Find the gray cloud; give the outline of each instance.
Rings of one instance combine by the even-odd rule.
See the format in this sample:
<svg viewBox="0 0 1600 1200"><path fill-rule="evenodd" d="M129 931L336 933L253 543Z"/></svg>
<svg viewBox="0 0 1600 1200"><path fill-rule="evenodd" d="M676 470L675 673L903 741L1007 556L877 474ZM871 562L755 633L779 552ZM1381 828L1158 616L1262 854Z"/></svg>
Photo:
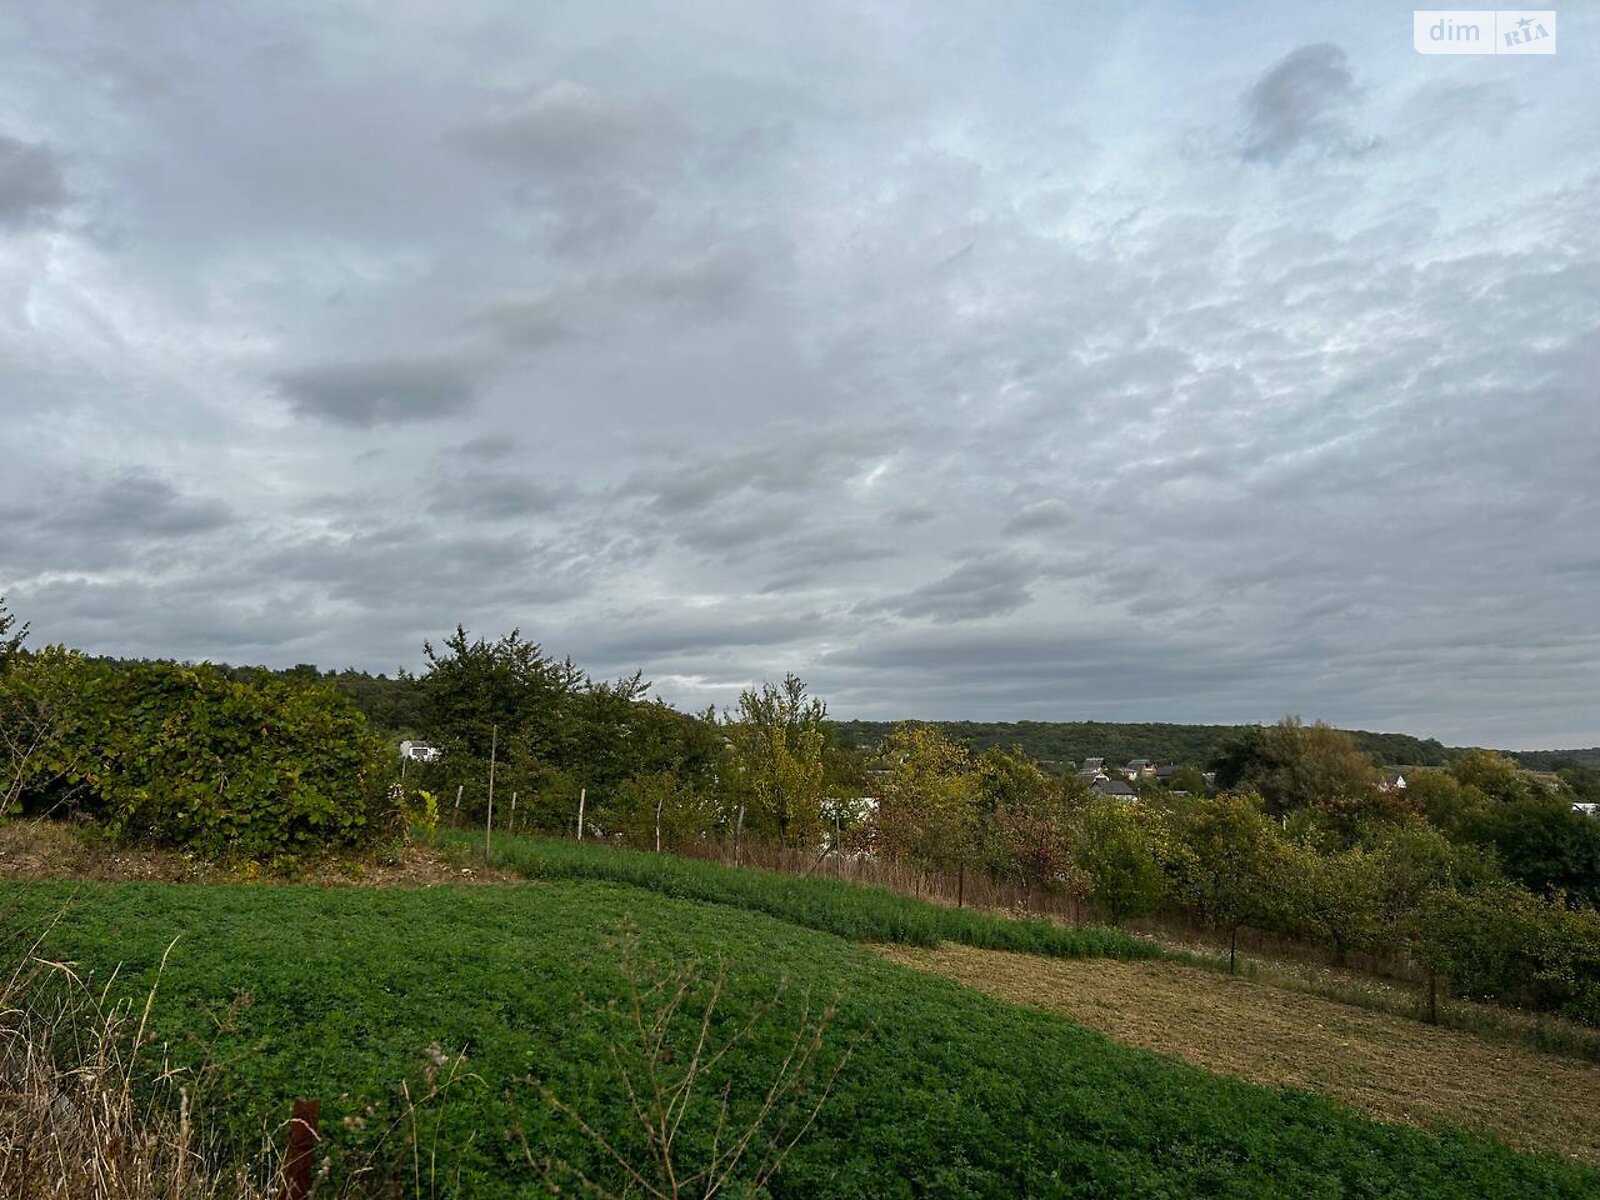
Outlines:
<svg viewBox="0 0 1600 1200"><path fill-rule="evenodd" d="M1005 524L1002 531L1009 533L1046 532L1066 528L1072 524L1073 518L1069 507L1061 500L1047 499L1028 504L1019 509Z"/></svg>
<svg viewBox="0 0 1600 1200"><path fill-rule="evenodd" d="M1281 712L1507 745L1600 741L1593 602L1600 286L1600 104L1581 55L1555 55L1512 72L1413 54L1382 13L1340 21L1282 4L1211 14L1136 6L1061 17L1035 0L995 13L934 0L904 11L827 3L798 24L755 6L525 9L501 0L469 0L400 22L351 24L312 7L102 6L88 23L63 4L27 6L27 70L2 76L0 171L0 589L45 638L99 651L394 668L459 621L488 634L518 625L603 675L641 666L677 704L730 703L747 683L798 670L840 715L1269 721ZM1181 17L1183 40L1148 36Z"/></svg>
<svg viewBox="0 0 1600 1200"><path fill-rule="evenodd" d="M59 157L48 145L25 142L0 134L0 226L27 224L48 218L67 203L68 196Z"/></svg>
<svg viewBox="0 0 1600 1200"><path fill-rule="evenodd" d="M184 494L169 482L140 469L99 479L81 474L43 485L42 497L24 501L0 502L0 525L9 531L6 548L0 549L0 573L59 570L93 571L159 556L171 558L178 544L225 530L239 520L228 504L216 498Z"/></svg>
<svg viewBox="0 0 1600 1200"><path fill-rule="evenodd" d="M939 578L902 593L890 596L869 606L868 611L886 611L905 618L927 618L939 624L1003 616L1024 607L1032 598L1031 586L1039 574L1037 566L1023 559L1004 554L990 554L963 563Z"/></svg>
<svg viewBox="0 0 1600 1200"><path fill-rule="evenodd" d="M158 536L179 536L217 529L235 520L227 505L219 500L184 496L170 482L141 473L130 473L76 494L35 517L47 528L63 532L119 535L133 533Z"/></svg>
<svg viewBox="0 0 1600 1200"><path fill-rule="evenodd" d="M1372 142L1361 143L1352 132L1348 116L1358 93L1345 50L1336 44L1320 43L1299 47L1279 61L1255 82L1244 97L1245 121L1243 159L1278 164L1300 149L1316 154L1352 155L1371 148Z"/></svg>
<svg viewBox="0 0 1600 1200"><path fill-rule="evenodd" d="M560 486L545 481L502 473L470 473L442 480L435 485L434 496L429 506L431 512L445 516L457 516L477 520L496 520L519 519L552 512L563 503L564 495Z"/></svg>
<svg viewBox="0 0 1600 1200"><path fill-rule="evenodd" d="M277 373L271 379L298 415L322 419L336 424L359 428L437 420L472 407L483 388L483 364L461 355L431 353L321 363Z"/></svg>
<svg viewBox="0 0 1600 1200"><path fill-rule="evenodd" d="M560 80L459 127L452 135L464 146L490 160L530 171L558 174L584 173L613 163L648 142L663 135L667 126L659 111L640 104L627 103L572 80Z"/></svg>

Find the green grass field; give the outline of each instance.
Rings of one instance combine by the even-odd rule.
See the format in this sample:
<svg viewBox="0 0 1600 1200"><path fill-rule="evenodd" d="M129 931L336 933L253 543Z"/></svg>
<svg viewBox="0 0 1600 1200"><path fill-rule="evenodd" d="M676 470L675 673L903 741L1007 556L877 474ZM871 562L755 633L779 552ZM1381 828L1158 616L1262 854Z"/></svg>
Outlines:
<svg viewBox="0 0 1600 1200"><path fill-rule="evenodd" d="M1373 1124L1318 1098L1238 1083L1116 1044L1058 1017L994 1000L885 962L841 937L724 903L706 904L618 883L564 877L550 882L425 890L264 886L8 884L0 888L0 912L11 931L37 928L64 909L44 948L107 977L120 965L116 990L140 996L175 937L151 1020L175 1060L214 1060L205 1110L223 1116L231 1136L248 1142L297 1095L319 1097L344 1164L368 1153L395 1112L398 1081L418 1082L429 1045L466 1050L465 1079L419 1117L424 1152L437 1138L443 1195L490 1197L544 1194L509 1130L520 1124L536 1154L563 1158L602 1179L612 1178L592 1145L540 1099L538 1078L622 1142L629 1140L624 1101L606 1060L610 1018L584 1007L621 990L608 930L634 922L642 950L661 962L725 959L730 975L718 1019L736 1023L785 979L789 989L758 1035L724 1062L736 1109L753 1103L793 1030L803 995L842 997L831 1044L862 1039L814 1129L772 1184L778 1197L1019 1196L1574 1197L1600 1195L1600 1175L1553 1159L1523 1156L1472 1138ZM710 1138L711 1108L687 1122L690 1141Z"/></svg>
<svg viewBox="0 0 1600 1200"><path fill-rule="evenodd" d="M766 914L790 923L860 941L894 942L927 947L943 941L1058 957L1154 958L1158 949L1117 929L1093 927L1066 928L1045 920L1013 920L968 909L956 909L912 899L883 889L838 881L824 876L806 877L745 867L732 867L696 859L615 848L606 845L545 838L498 836L492 844L491 863L535 880L593 879L626 884L676 898L719 904ZM445 831L441 843L456 850L482 857L482 835Z"/></svg>

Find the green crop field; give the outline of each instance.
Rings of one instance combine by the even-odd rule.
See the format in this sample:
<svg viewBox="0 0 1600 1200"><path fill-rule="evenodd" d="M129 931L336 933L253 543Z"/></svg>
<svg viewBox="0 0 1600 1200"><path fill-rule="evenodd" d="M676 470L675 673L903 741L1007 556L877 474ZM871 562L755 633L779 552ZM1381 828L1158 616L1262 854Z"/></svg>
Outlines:
<svg viewBox="0 0 1600 1200"><path fill-rule="evenodd" d="M683 899L654 888L577 877L576 857L538 883L457 888L393 889L131 884L9 884L0 889L0 912L10 932L38 929L60 914L43 948L106 979L121 966L113 991L141 997L174 938L151 1019L163 1051L177 1061L213 1063L200 1107L246 1144L296 1096L318 1096L341 1165L370 1156L396 1112L399 1081L419 1089L430 1045L467 1052L459 1082L417 1116L422 1154L436 1144L441 1169L437 1195L490 1197L544 1194L512 1131L520 1129L536 1156L562 1159L603 1180L615 1179L592 1144L540 1097L539 1080L622 1145L633 1137L607 1051L616 1018L586 1007L622 991L613 931L631 922L643 953L659 963L724 960L729 975L716 1020L731 1029L787 980L781 1000L719 1067L737 1113L755 1104L792 1037L804 998L841 998L829 1046L857 1045L816 1125L771 1185L775 1197L1018 1196L1503 1197L1600 1196L1600 1176L1576 1165L1516 1153L1467 1136L1374 1124L1318 1098L1239 1083L1115 1044L1058 1016L1013 1006L886 962L825 928L841 920L788 900L765 905ZM692 1112L683 1135L691 1148L712 1136L715 1102ZM865 938L873 917L839 931Z"/></svg>
<svg viewBox="0 0 1600 1200"><path fill-rule="evenodd" d="M493 841L492 863L534 880L596 879L631 885L674 897L747 909L855 941L895 942L928 947L943 941L1058 957L1153 957L1156 948L1118 930L1098 927L1066 928L1044 920L1013 920L967 909L955 909L915 900L883 889L818 877L805 877L680 857L549 838L500 836ZM459 850L481 854L481 836L445 830L441 840Z"/></svg>

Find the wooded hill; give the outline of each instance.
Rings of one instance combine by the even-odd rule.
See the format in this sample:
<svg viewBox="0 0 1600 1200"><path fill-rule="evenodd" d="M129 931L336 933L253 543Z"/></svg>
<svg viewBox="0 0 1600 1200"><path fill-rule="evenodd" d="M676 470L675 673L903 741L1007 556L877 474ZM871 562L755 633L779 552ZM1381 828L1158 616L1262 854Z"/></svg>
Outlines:
<svg viewBox="0 0 1600 1200"><path fill-rule="evenodd" d="M1104 758L1108 764L1119 765L1135 758L1202 766L1213 758L1226 740L1239 732L1243 726L1148 723L1068 722L989 722L949 721L933 723L947 735L976 750L1020 747L1027 756L1045 765L1061 766L1093 756ZM1444 766L1465 750L1446 746L1434 739L1421 739L1405 734L1347 731L1379 765ZM850 720L836 723L842 742L864 747L877 745L892 726L892 722ZM1553 761L1592 752L1540 751L1535 756ZM1527 755L1517 755L1528 766L1535 767Z"/></svg>
<svg viewBox="0 0 1600 1200"><path fill-rule="evenodd" d="M1223 743L1243 726L1160 723L931 721L951 737L976 750L1020 747L1027 756L1050 768L1096 755L1113 765L1137 758L1201 766L1211 761ZM374 675L352 669L325 672L308 664L286 669L220 665L231 677L247 679L261 674L328 682L352 699L377 729L393 736L430 737L414 677ZM1406 734L1348 730L1375 763L1385 766L1445 766L1466 750ZM1547 771L1572 763L1600 768L1600 747L1570 750L1502 751L1529 769ZM890 721L845 720L833 722L841 744L864 749L877 747L895 723Z"/></svg>

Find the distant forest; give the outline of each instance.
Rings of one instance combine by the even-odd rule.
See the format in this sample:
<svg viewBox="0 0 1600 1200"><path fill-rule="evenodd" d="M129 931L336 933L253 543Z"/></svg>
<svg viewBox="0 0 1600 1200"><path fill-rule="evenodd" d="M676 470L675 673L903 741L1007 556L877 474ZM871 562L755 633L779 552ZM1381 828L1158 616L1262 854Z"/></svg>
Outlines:
<svg viewBox="0 0 1600 1200"><path fill-rule="evenodd" d="M1096 755L1114 765L1138 758L1200 766L1211 761L1227 739L1241 730L1241 726L1152 723L1064 722L992 722L948 721L934 723L949 736L976 750L1020 747L1027 756L1046 766L1060 766ZM1435 739L1421 739L1405 734L1350 730L1351 737L1381 766L1447 766L1470 748L1445 746ZM1502 751L1530 770L1549 771L1565 765L1600 767L1600 748L1569 750ZM866 748L880 743L893 722L849 720L835 723L842 743Z"/></svg>
<svg viewBox="0 0 1600 1200"><path fill-rule="evenodd" d="M972 750L1020 748L1028 757L1046 767L1060 767L1095 755L1115 765L1137 758L1201 766L1211 761L1224 743L1240 726L1157 723L929 721ZM374 726L397 737L428 738L420 693L413 678L348 670L326 672L308 663L285 669L218 664L230 676L244 680L259 674L321 681L332 685L355 701ZM1448 747L1434 739L1420 739L1408 734L1348 731L1375 763L1384 766L1446 766L1466 751L1466 747ZM1600 768L1600 747L1569 750L1503 751L1531 770L1547 771L1573 764ZM842 720L833 722L840 744L868 750L880 745L894 724L890 721Z"/></svg>
<svg viewBox="0 0 1600 1200"><path fill-rule="evenodd" d="M1212 761L1226 740L1240 731L1241 726L1148 723L1066 722L992 722L949 721L933 723L953 738L977 750L1020 747L1027 756L1044 765L1061 766L1092 756L1104 757L1108 765L1119 765L1135 758L1198 765ZM1432 740L1400 734L1349 731L1362 750L1380 765L1445 766L1463 751ZM874 721L844 721L836 723L842 742L864 747L878 744L894 723Z"/></svg>

